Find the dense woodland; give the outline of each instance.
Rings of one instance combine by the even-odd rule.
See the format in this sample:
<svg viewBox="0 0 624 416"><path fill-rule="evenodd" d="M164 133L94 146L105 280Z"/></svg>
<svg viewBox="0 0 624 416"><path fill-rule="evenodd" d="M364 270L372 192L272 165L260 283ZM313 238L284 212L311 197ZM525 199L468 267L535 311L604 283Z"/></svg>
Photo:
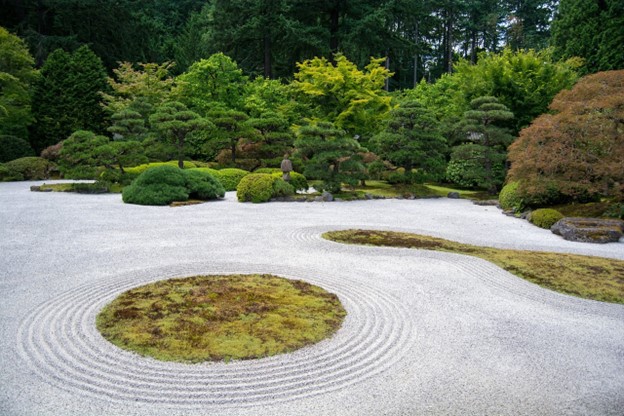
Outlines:
<svg viewBox="0 0 624 416"><path fill-rule="evenodd" d="M530 124L543 114L567 111L559 104L548 107L559 92L571 89L582 76L624 68L624 4L617 0L528 0L524 1L408 0L399 1L293 0L147 0L0 0L0 162L37 154L58 165L65 177L94 177L104 166L117 181L126 167L154 161L191 160L248 170L277 167L284 154L292 157L295 169L323 182L328 191L371 178L405 183L448 181L462 187L498 192L504 184L509 166L508 149L529 125L533 136L544 130ZM622 198L623 173L597 177L601 184L550 199ZM596 111L623 112L619 76L606 76L611 90L594 92L605 101ZM597 129L613 139L616 155L622 146L623 122L614 116L612 129ZM5 179L12 177L5 164L0 170ZM624 173L624 166L616 161L610 167ZM515 144L514 163L521 164ZM525 191L545 188L524 186ZM586 91L586 100L597 99Z"/></svg>

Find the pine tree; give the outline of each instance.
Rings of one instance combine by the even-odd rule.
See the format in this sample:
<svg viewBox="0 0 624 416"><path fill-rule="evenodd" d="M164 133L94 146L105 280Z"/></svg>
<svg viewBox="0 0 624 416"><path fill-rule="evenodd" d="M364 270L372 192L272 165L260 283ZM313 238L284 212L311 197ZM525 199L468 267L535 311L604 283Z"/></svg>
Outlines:
<svg viewBox="0 0 624 416"><path fill-rule="evenodd" d="M284 155L292 151L293 143L293 135L290 131L290 126L287 120L274 112L266 112L259 117L249 119L246 124L257 132L250 140L247 140L247 155L255 158L259 166L277 166Z"/></svg>
<svg viewBox="0 0 624 416"><path fill-rule="evenodd" d="M242 139L248 138L255 134L255 130L247 124L248 116L244 113L236 110L218 109L208 113L208 119L215 125L214 135L214 139L211 145L214 150L223 150L227 148L232 164L236 164L237 150L237 146Z"/></svg>
<svg viewBox="0 0 624 416"><path fill-rule="evenodd" d="M407 102L392 110L383 132L375 136L373 140L376 146L378 155L396 165L404 168L406 176L411 179L421 178L439 179L444 175L445 163L445 155L447 148L446 141L439 132L439 124L434 115L417 101ZM412 168L418 169L417 177L412 175Z"/></svg>
<svg viewBox="0 0 624 416"><path fill-rule="evenodd" d="M480 187L487 189L490 193L495 193L504 180L506 153L507 146L513 141L513 137L508 128L504 127L505 123L513 119L514 115L494 97L485 96L472 100L470 104L472 109L464 113L460 126L468 142L454 148L449 168L452 169L463 163L470 167L470 171L465 174Z"/></svg>
<svg viewBox="0 0 624 416"><path fill-rule="evenodd" d="M362 149L356 140L346 135L344 131L337 128L331 123L327 122L305 124L298 129L295 144L298 153L304 160L304 174L310 178L314 178L322 180L321 188L333 193L340 192L342 183L354 185L363 177L364 169L358 154Z"/></svg>
<svg viewBox="0 0 624 416"><path fill-rule="evenodd" d="M189 134L198 131L205 131L214 128L213 123L194 112L189 110L184 104L176 101L173 101L162 104L150 118L150 122L155 129L159 131L171 142L176 146L179 167L183 169L186 149L186 139Z"/></svg>

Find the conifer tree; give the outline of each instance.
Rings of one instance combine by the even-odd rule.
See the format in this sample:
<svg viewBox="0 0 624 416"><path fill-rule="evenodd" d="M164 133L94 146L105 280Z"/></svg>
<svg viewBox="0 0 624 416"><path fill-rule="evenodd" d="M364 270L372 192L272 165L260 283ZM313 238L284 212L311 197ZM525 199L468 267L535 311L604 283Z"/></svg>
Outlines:
<svg viewBox="0 0 624 416"><path fill-rule="evenodd" d="M176 146L178 159L178 166L183 169L186 149L186 139L188 135L194 132L208 130L215 127L210 121L191 111L182 103L175 101L171 101L160 106L150 118L151 125L159 131L171 142Z"/></svg>
<svg viewBox="0 0 624 416"><path fill-rule="evenodd" d="M465 135L467 142L454 148L451 160L448 169L453 169L460 165L469 166L470 170L463 173L453 172L460 177L467 176L479 186L494 194L503 182L505 173L506 148L513 140L513 136L504 124L514 118L513 113L495 98L486 96L473 99L470 104L472 109L464 113L463 119L460 123L460 129Z"/></svg>
<svg viewBox="0 0 624 416"><path fill-rule="evenodd" d="M33 114L36 120L31 141L32 145L37 151L66 139L73 132L79 130L88 130L100 133L105 132L105 114L101 105L102 99L101 93L107 90L106 74L101 61L87 46L83 46L73 53L69 53L59 49L50 54L41 70L41 77L35 87L33 102Z"/></svg>
<svg viewBox="0 0 624 416"><path fill-rule="evenodd" d="M414 179L418 176L422 179L428 178L437 179L443 176L445 167L445 155L447 148L446 141L439 132L439 124L432 112L416 101L410 101L390 111L389 119L386 123L384 131L375 136L374 141L379 155L392 163L405 169L405 173L408 178ZM412 172L413 168L419 169L419 175L413 177Z"/></svg>
<svg viewBox="0 0 624 416"><path fill-rule="evenodd" d="M364 168L361 162L361 158L358 154L362 149L356 140L346 135L344 131L337 128L331 123L327 122L307 123L298 129L295 144L298 153L304 160L304 174L309 177L322 180L321 189L334 193L340 191L342 182L355 186L358 181L363 178Z"/></svg>

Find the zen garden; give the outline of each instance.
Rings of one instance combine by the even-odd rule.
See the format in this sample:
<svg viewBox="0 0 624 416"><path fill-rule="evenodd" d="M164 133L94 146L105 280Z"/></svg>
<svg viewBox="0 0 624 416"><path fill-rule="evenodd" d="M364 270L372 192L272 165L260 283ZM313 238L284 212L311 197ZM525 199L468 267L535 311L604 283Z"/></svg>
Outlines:
<svg viewBox="0 0 624 416"><path fill-rule="evenodd" d="M341 1L191 0L109 1L4 1L0 6L0 341L0 414L5 415L521 415L622 415L624 406L624 8L619 0L504 1Z"/></svg>

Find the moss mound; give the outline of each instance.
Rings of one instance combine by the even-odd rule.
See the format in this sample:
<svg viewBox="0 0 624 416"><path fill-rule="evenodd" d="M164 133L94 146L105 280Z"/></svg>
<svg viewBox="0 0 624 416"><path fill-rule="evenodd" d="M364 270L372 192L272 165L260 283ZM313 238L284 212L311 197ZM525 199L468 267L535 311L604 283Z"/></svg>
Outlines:
<svg viewBox="0 0 624 416"><path fill-rule="evenodd" d="M514 209L518 212L524 208L522 199L518 192L519 182L510 182L502 188L499 194L499 203L501 208L505 210L509 210Z"/></svg>
<svg viewBox="0 0 624 416"><path fill-rule="evenodd" d="M544 208L546 209L539 209L532 211L529 217L529 221L540 228L549 229L558 221L565 216L558 211L554 209Z"/></svg>
<svg viewBox="0 0 624 416"><path fill-rule="evenodd" d="M123 293L104 308L97 316L96 324L98 329L106 339L119 347L161 360L189 362L214 361L234 359L253 359L291 351L327 338L338 330L346 314L336 295L327 292L321 288L299 280L291 280L270 275L220 275L216 276L198 276L160 281L136 288Z"/></svg>
<svg viewBox="0 0 624 416"><path fill-rule="evenodd" d="M123 202L142 205L166 205L176 201L186 201L190 198L205 200L217 199L223 197L225 193L222 185L210 174L196 170L183 170L172 166L162 165L145 170L131 185L124 188L122 194Z"/></svg>

